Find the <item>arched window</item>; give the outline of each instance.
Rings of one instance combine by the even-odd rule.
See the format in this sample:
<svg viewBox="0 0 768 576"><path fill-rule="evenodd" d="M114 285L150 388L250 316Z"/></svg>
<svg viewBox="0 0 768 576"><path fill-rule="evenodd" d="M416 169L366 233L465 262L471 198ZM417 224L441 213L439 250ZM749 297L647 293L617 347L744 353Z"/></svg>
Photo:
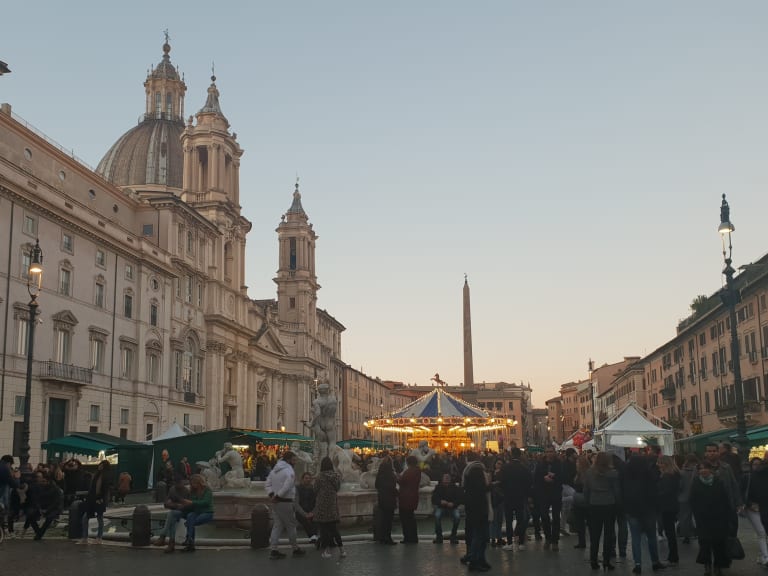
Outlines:
<svg viewBox="0 0 768 576"><path fill-rule="evenodd" d="M233 256L232 251L232 247L231 242L227 242L224 247L224 271L225 281L229 283L232 279Z"/></svg>

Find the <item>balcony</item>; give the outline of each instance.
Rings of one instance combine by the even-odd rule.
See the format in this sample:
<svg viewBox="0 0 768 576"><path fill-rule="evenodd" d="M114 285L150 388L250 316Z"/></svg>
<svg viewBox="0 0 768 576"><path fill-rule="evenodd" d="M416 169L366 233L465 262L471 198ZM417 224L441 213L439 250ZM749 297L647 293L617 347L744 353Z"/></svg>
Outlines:
<svg viewBox="0 0 768 576"><path fill-rule="evenodd" d="M193 392L188 391L184 391L183 396L183 401L187 403L195 404L196 402L196 394Z"/></svg>
<svg viewBox="0 0 768 576"><path fill-rule="evenodd" d="M224 394L224 406L229 407L236 407L237 405L237 396L232 394Z"/></svg>
<svg viewBox="0 0 768 576"><path fill-rule="evenodd" d="M736 417L736 408L735 403L729 403L727 404L716 407L716 411L718 418L722 421L735 421ZM752 416L761 413L761 406L760 402L753 400L744 400L744 412L746 420L750 420Z"/></svg>
<svg viewBox="0 0 768 576"><path fill-rule="evenodd" d="M670 386L666 386L661 389L661 395L664 400L674 400L676 396L676 388Z"/></svg>
<svg viewBox="0 0 768 576"><path fill-rule="evenodd" d="M38 376L41 380L80 385L87 385L92 383L92 369L78 366L49 361L36 362L38 370Z"/></svg>
<svg viewBox="0 0 768 576"><path fill-rule="evenodd" d="M689 410L686 414L685 418L689 423L693 423L698 421L699 419L699 415L697 411L695 410Z"/></svg>

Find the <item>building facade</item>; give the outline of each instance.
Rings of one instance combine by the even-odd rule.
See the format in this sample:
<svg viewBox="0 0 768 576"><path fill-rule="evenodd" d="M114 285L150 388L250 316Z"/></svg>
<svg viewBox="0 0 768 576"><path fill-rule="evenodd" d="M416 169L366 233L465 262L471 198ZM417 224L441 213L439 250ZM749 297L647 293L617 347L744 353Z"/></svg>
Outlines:
<svg viewBox="0 0 768 576"><path fill-rule="evenodd" d="M345 327L326 311L317 309L318 284L315 267L315 232L303 208L297 183L290 206L277 227L278 252L277 298L253 300L245 287L246 236L252 224L240 213L239 168L243 152L221 108L214 76L198 112L184 119L186 87L170 59L170 47L166 41L161 61L144 80L145 111L138 124L119 138L94 171L14 115L8 103L0 111L0 230L7 247L0 256L0 312L2 316L2 361L0 367L0 444L18 454L23 413L28 339L28 300L26 274L32 248L38 239L44 255L44 275L35 336L31 412L32 460L45 457L39 443L75 431L99 431L135 440L151 439L175 421L194 432L226 426L301 431L319 382L328 382L342 405L345 367L341 359L341 335ZM343 410L337 411L341 430Z"/></svg>

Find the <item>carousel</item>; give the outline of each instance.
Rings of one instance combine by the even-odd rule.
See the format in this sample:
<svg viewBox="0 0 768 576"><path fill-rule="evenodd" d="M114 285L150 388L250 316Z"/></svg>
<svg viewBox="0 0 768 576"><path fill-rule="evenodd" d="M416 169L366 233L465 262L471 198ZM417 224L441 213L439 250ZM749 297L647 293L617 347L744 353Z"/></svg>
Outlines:
<svg viewBox="0 0 768 576"><path fill-rule="evenodd" d="M461 451L474 448L500 451L511 439L511 430L517 425L517 421L509 418L493 417L486 411L446 392L442 388L437 388L396 411L380 417L370 419L363 424L374 434L378 432L395 433L399 445L414 448L425 440L433 450Z"/></svg>

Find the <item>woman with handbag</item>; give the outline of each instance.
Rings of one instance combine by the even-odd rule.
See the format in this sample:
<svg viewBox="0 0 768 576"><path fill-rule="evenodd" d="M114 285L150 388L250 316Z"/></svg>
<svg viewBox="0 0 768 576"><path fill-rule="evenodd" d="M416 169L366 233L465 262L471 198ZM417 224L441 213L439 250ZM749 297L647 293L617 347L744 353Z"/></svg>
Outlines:
<svg viewBox="0 0 768 576"><path fill-rule="evenodd" d="M742 493L744 497L745 506L742 515L748 519L753 528L756 535L760 554L757 563L768 567L768 543L766 540L766 531L762 523L759 504L760 496L760 490L765 490L765 486L761 486L759 472L763 466L763 461L758 458L753 458L750 462L750 466L748 472L742 476Z"/></svg>
<svg viewBox="0 0 768 576"><path fill-rule="evenodd" d="M698 532L699 552L697 558L697 562L704 565L706 576L712 575L714 566L714 576L722 576L722 568L729 568L731 561L728 552L728 541L730 521L732 514L730 500L726 489L720 479L715 475L710 462L705 460L699 464L698 476L691 488L690 502Z"/></svg>

